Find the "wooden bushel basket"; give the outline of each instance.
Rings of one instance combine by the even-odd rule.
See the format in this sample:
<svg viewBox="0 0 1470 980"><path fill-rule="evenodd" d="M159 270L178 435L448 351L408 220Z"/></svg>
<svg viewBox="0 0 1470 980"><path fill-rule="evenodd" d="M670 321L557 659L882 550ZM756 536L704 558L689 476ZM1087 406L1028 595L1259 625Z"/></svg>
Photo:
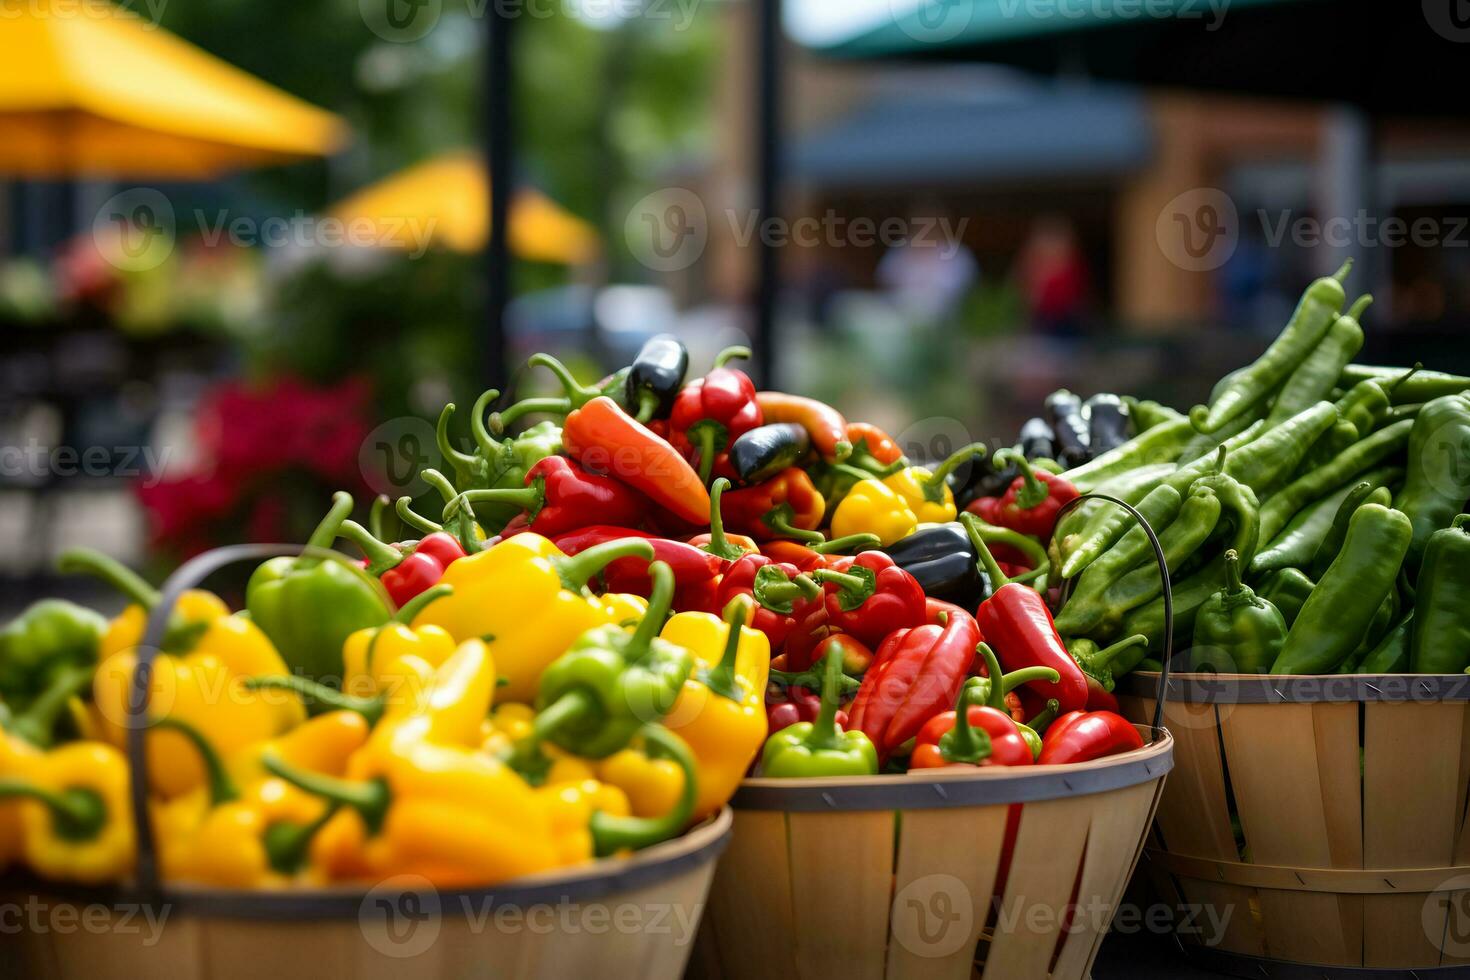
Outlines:
<svg viewBox="0 0 1470 980"><path fill-rule="evenodd" d="M1288 964L1313 964L1312 977L1356 976L1365 970L1385 976L1470 976L1470 824L1465 820L1470 776L1470 676L1288 676L1173 674L1166 682L1167 722L1176 740L1178 764L1159 807L1144 863L1166 902L1213 909L1214 922L1229 914L1227 927L1207 940L1181 935L1186 952L1217 969L1250 977L1298 975ZM1148 717L1158 675L1140 674L1123 703L1131 718Z"/></svg>
<svg viewBox="0 0 1470 980"><path fill-rule="evenodd" d="M1085 764L1021 768L943 769L903 775L809 779L747 779L734 797L735 831L730 848L719 864L691 973L722 980L794 977L803 980L895 980L913 978L1077 980L1086 977L1137 860L1172 759L1173 739L1161 728L1141 726L1145 748ZM1007 872L1002 867L1012 810L1020 815Z"/></svg>
<svg viewBox="0 0 1470 980"><path fill-rule="evenodd" d="M139 849L135 883L118 888L84 889L28 879L0 882L0 977L118 980L153 977L187 980L440 980L549 980L596 975L676 980L685 972L717 860L729 841L732 821L729 809L677 838L620 859L521 878L482 890L437 890L416 875L393 878L373 886L280 891L233 891L160 883L148 809L144 743L148 672L177 596L227 563L308 551L296 545L245 545L211 551L182 566L166 584L138 655L128 744Z"/></svg>

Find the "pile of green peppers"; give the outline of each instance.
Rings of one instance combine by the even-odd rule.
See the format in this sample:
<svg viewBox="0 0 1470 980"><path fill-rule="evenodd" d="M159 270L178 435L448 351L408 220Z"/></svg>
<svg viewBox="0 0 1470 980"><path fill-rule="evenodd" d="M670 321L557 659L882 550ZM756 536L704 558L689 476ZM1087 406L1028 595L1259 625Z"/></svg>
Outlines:
<svg viewBox="0 0 1470 980"><path fill-rule="evenodd" d="M1353 365L1364 340L1361 318L1372 298L1364 296L1348 306L1344 285L1350 265L1309 285L1288 325L1257 361L1220 379L1207 404L1147 430L1134 439L1062 475L1081 489L1109 494L1136 507L1156 532L1167 560L1174 601L1176 652L1188 653L1179 666L1233 673L1312 674L1459 673L1470 670L1470 511L1470 378L1423 370ZM1113 661L1114 673L1123 674L1164 649L1163 585L1151 543L1127 511L1102 501L1088 501L1060 522L1050 547L1050 560L1068 582L1056 621L1062 632L1104 643L1141 633L1150 642Z"/></svg>

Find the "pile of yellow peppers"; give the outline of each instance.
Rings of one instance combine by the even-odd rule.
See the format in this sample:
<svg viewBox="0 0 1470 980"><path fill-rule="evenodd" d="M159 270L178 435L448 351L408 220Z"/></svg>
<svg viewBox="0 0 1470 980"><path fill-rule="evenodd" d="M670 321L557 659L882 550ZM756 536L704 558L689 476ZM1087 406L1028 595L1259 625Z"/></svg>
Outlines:
<svg viewBox="0 0 1470 980"><path fill-rule="evenodd" d="M146 731L149 820L163 880L241 889L372 881L413 873L443 887L487 886L522 875L575 865L668 839L723 807L767 736L763 698L771 651L764 633L745 627L749 600L736 600L721 617L705 613L666 614L673 580L662 563L652 562L653 596L596 595L567 571L574 561L537 534L522 533L451 564L440 584L406 605L386 626L354 632L343 648L345 675L336 686L292 674L260 629L207 592L187 592L175 606L169 634L180 638L154 659ZM94 884L128 880L138 851L126 754L128 699L148 610L135 604L112 621L103 636L91 684L69 703L69 741L44 749L11 732L0 736L0 868L22 866L45 878ZM652 558L652 550L631 540L610 551Z"/></svg>

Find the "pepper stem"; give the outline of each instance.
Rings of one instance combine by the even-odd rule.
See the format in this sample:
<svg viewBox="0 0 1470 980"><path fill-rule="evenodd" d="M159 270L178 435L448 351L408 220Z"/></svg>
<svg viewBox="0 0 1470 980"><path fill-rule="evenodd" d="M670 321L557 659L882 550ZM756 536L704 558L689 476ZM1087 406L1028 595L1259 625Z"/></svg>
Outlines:
<svg viewBox="0 0 1470 980"><path fill-rule="evenodd" d="M1060 701L1054 698L1048 700L1044 708L1035 716L1026 722L1027 727L1040 734L1057 718L1060 712Z"/></svg>
<svg viewBox="0 0 1470 980"><path fill-rule="evenodd" d="M239 799L239 791L230 776L218 751L196 726L173 717L162 717L153 720L152 725L155 729L175 731L185 737L191 744L200 757L206 771L211 805L216 806Z"/></svg>
<svg viewBox="0 0 1470 980"><path fill-rule="evenodd" d="M486 462L498 461L508 452L488 429L485 422L487 412L492 402L499 398L500 394L498 390L492 388L483 391L473 404L470 420L471 433Z"/></svg>
<svg viewBox="0 0 1470 980"><path fill-rule="evenodd" d="M638 392L638 406L634 417L640 424L645 424L652 419L659 406L659 395L649 390L645 389Z"/></svg>
<svg viewBox="0 0 1470 980"><path fill-rule="evenodd" d="M386 494L378 494L374 499L370 509L367 528L371 535L380 541L386 541L387 536L385 530L385 513L391 506L392 502Z"/></svg>
<svg viewBox="0 0 1470 980"><path fill-rule="evenodd" d="M1386 394L1391 394L1402 384L1423 368L1422 362L1416 362L1415 365L1383 387Z"/></svg>
<svg viewBox="0 0 1470 980"><path fill-rule="evenodd" d="M426 607L435 601L452 594L454 590L452 585L444 583L439 583L413 597L404 603L395 613L391 620L395 622L407 625Z"/></svg>
<svg viewBox="0 0 1470 980"><path fill-rule="evenodd" d="M737 678L736 666L743 627L751 615L753 603L749 596L739 594L728 603L723 612L723 617L728 627L726 642L720 661L715 667L698 671L698 679L713 693L727 700L739 703L742 699L742 693Z"/></svg>
<svg viewBox="0 0 1470 980"><path fill-rule="evenodd" d="M809 550L819 554L830 554L848 551L859 552L879 548L882 540L875 534L864 532L852 534L818 543L814 543L808 546Z"/></svg>
<svg viewBox="0 0 1470 980"><path fill-rule="evenodd" d="M352 520L344 520L338 530L339 536L350 541L360 549L368 560L367 570L370 575L379 576L400 564L406 556L403 552L377 538L373 532Z"/></svg>
<svg viewBox="0 0 1470 980"><path fill-rule="evenodd" d="M762 521L767 527L777 534L803 542L814 543L825 542L825 536L818 531L796 527L793 523L795 512L791 504L783 503L773 508L763 516Z"/></svg>
<svg viewBox="0 0 1470 980"><path fill-rule="evenodd" d="M1458 514L1452 521L1450 527L1457 530L1465 530L1467 523L1470 523L1470 514Z"/></svg>
<svg viewBox="0 0 1470 980"><path fill-rule="evenodd" d="M383 715L387 703L382 696L367 698L348 695L299 675L250 676L244 680L244 687L249 691L266 690L288 691L321 704L333 710L349 710L361 715L371 726L377 723Z"/></svg>
<svg viewBox="0 0 1470 980"><path fill-rule="evenodd" d="M449 403L444 406L436 425L436 442L441 455L450 466L459 472L472 470L477 464L476 458L459 450L452 445L449 433L449 422L456 409L455 403Z"/></svg>
<svg viewBox="0 0 1470 980"><path fill-rule="evenodd" d="M503 432L523 416L540 413L556 415L567 415L573 408L567 399L553 398L528 398L515 403L503 411L495 413L490 417L490 426L497 432Z"/></svg>
<svg viewBox="0 0 1470 980"><path fill-rule="evenodd" d="M662 755L672 759L683 772L684 780L679 799L669 812L660 817L644 818L611 815L601 811L593 812L589 826L597 856L608 856L622 849L637 850L665 840L679 833L689 822L697 797L697 770L695 760L687 745L679 738L660 725L647 725L640 733L646 747L655 748Z"/></svg>
<svg viewBox="0 0 1470 980"><path fill-rule="evenodd" d="M686 434L694 437L694 446L698 454L698 467L697 472L702 483L708 484L714 460L717 434L712 424L705 424L692 427ZM726 486L729 486L729 481L725 480Z"/></svg>
<svg viewBox="0 0 1470 980"><path fill-rule="evenodd" d="M333 494L331 508L306 541L306 549L329 549L339 535L341 527L352 511L354 504L352 496L344 491L338 491ZM306 556L295 559L296 567L302 569L314 568L325 559Z"/></svg>
<svg viewBox="0 0 1470 980"><path fill-rule="evenodd" d="M60 554L57 565L58 570L66 574L87 574L102 580L125 595L134 603L151 612L161 602L161 594L136 573L111 557L89 548L75 548Z"/></svg>
<svg viewBox="0 0 1470 980"><path fill-rule="evenodd" d="M71 698L92 684L93 667L73 664L61 669L46 688L32 701L25 711L14 717L6 727L10 734L22 739L39 748L48 748L54 743L57 721Z"/></svg>
<svg viewBox="0 0 1470 980"><path fill-rule="evenodd" d="M725 533L721 510L722 494L732 485L728 479L722 477L715 480L710 489L710 541L700 549L732 562L740 557L746 552L730 542ZM705 457L701 455L702 464Z"/></svg>
<svg viewBox="0 0 1470 980"><path fill-rule="evenodd" d="M1002 668L993 650L988 644L982 642L977 645L976 649L985 662L988 680L986 704L990 707L1005 711Z"/></svg>
<svg viewBox="0 0 1470 980"><path fill-rule="evenodd" d="M753 354L749 347L741 345L736 345L725 348L714 357L713 368L721 368L729 361L735 359L750 360Z"/></svg>
<svg viewBox="0 0 1470 980"><path fill-rule="evenodd" d="M977 696L978 685L966 684L960 691L955 710L955 722L953 728L940 737L938 744L941 756L948 761L977 765L992 755L993 747L988 733L971 725L968 713Z"/></svg>
<svg viewBox="0 0 1470 980"><path fill-rule="evenodd" d="M395 502L395 513L406 525L426 534L444 532L443 526L433 522L412 510L412 498L408 496L402 496Z"/></svg>
<svg viewBox="0 0 1470 980"><path fill-rule="evenodd" d="M282 760L274 751L266 751L261 758L262 764L268 771L296 787L340 805L351 807L358 811L371 833L376 834L380 828L391 801L391 794L385 781L379 779L365 782L347 780L296 768Z"/></svg>
<svg viewBox="0 0 1470 980"><path fill-rule="evenodd" d="M309 846L314 836L340 810L340 805L333 803L325 808L318 818L307 824L298 824L287 821L278 821L268 826L261 837L270 866L279 873L287 875L295 874L305 862Z"/></svg>
<svg viewBox="0 0 1470 980"><path fill-rule="evenodd" d="M836 748L839 744L840 734L836 724L836 715L840 705L844 674L842 667L842 652L834 646L828 650L823 659L823 671L820 692L821 707L806 741L813 749Z"/></svg>
<svg viewBox="0 0 1470 980"><path fill-rule="evenodd" d="M801 598L812 600L821 595L821 588L811 576L803 572L789 579L782 570L772 565L767 565L757 572L752 591L755 601L763 607L784 615L791 613L796 599ZM769 574L765 569L772 569Z"/></svg>
<svg viewBox="0 0 1470 980"><path fill-rule="evenodd" d="M1095 670L1108 666L1115 657L1128 650L1138 646L1146 646L1149 642L1149 637L1144 634L1135 634L1116 642L1109 646L1100 650L1089 659Z"/></svg>
<svg viewBox="0 0 1470 980"><path fill-rule="evenodd" d="M1045 548L1031 537L1011 529L987 523L975 515L980 535L988 543L996 543L1009 545L1022 553L1033 565L1033 571L1040 569L1050 562Z"/></svg>
<svg viewBox="0 0 1470 980"><path fill-rule="evenodd" d="M420 471L419 475L427 484L438 492L446 506L452 503L460 493L447 478L439 471L433 468L426 468Z"/></svg>
<svg viewBox="0 0 1470 980"><path fill-rule="evenodd" d="M0 777L0 799L23 798L39 802L50 811L56 835L64 840L76 842L88 841L96 838L105 826L108 815L105 803L97 793L89 789L75 788L53 791L17 777Z"/></svg>
<svg viewBox="0 0 1470 980"><path fill-rule="evenodd" d="M1011 581L1004 573L983 539L980 529L980 520L974 515L967 513L960 515L961 521L977 554L981 568L990 581L992 594Z"/></svg>
<svg viewBox="0 0 1470 980"><path fill-rule="evenodd" d="M1010 465L1016 466L1024 482L1022 487L1016 495L1016 504L1023 509L1033 509L1044 503L1050 494L1047 485L1037 477L1035 468L1022 452L1012 448L998 450L994 457L995 465L1003 468Z"/></svg>
<svg viewBox="0 0 1470 980"><path fill-rule="evenodd" d="M976 442L963 447L950 455L933 471L929 477L921 482L926 500L936 503L943 502L947 478L957 468L975 458L983 458L988 452L988 446L984 443Z"/></svg>
<svg viewBox="0 0 1470 980"><path fill-rule="evenodd" d="M545 502L545 491L540 485L520 488L501 488L468 490L457 495L454 500L447 504L443 516L446 521L457 513L462 505L483 502L511 504L525 511L535 513Z"/></svg>
<svg viewBox="0 0 1470 980"><path fill-rule="evenodd" d="M638 557L652 562L655 556L653 548L647 539L638 537L627 537L604 542L584 550L573 556L554 559L563 587L572 592L580 592L586 588L589 581L613 561L626 557Z"/></svg>
<svg viewBox="0 0 1470 980"><path fill-rule="evenodd" d="M1358 298L1344 315L1347 318L1356 321L1360 320L1363 313L1373 302L1373 298L1371 294L1364 294Z"/></svg>
<svg viewBox="0 0 1470 980"><path fill-rule="evenodd" d="M526 367L537 366L545 368L551 372L562 385L569 407L580 407L601 394L598 389L580 383L563 363L551 355L543 353L537 353L528 358Z"/></svg>
<svg viewBox="0 0 1470 980"><path fill-rule="evenodd" d="M1226 551L1223 557L1225 567L1226 583L1225 591L1227 596L1235 596L1241 593L1243 586L1240 568L1239 553L1232 549Z"/></svg>
<svg viewBox="0 0 1470 980"><path fill-rule="evenodd" d="M648 650L651 643L663 626L673 598L675 584L672 569L666 562L655 560L648 565L648 572L653 582L647 610L635 629L626 652L627 660L632 661L641 658Z"/></svg>

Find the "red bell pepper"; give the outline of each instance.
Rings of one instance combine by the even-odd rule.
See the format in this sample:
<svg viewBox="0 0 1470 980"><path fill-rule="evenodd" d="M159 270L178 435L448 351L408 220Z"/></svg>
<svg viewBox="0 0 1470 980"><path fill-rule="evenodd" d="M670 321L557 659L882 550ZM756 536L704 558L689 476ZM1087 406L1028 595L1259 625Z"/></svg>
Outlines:
<svg viewBox="0 0 1470 980"><path fill-rule="evenodd" d="M1058 681L1032 681L1026 688L1042 701L1055 698L1064 713L1085 708L1088 696L1086 676L1067 650L1056 630L1049 610L1042 596L1030 588L1011 581L1000 569L982 536L974 515L966 514L961 518L992 586L992 594L980 604L976 616L986 641L992 645L1008 671L1030 666L1048 667L1057 672Z"/></svg>
<svg viewBox="0 0 1470 980"><path fill-rule="evenodd" d="M1001 468L1014 463L1022 472L1000 498L982 497L972 502L966 509L991 524L1011 529L1035 537L1043 542L1051 540L1061 506L1080 495L1080 491L1065 478L1043 471L1037 471L1021 453L1011 449L1002 449L994 455L994 465Z"/></svg>
<svg viewBox="0 0 1470 980"><path fill-rule="evenodd" d="M342 523L338 534L356 544L367 557L360 563L368 573L379 578L395 605L400 607L438 583L449 565L467 554L455 537L443 531L430 533L420 540L388 544L380 540L354 521L348 520Z"/></svg>
<svg viewBox="0 0 1470 980"><path fill-rule="evenodd" d="M977 767L1030 765L1034 762L1031 750L1016 724L1006 712L976 702L983 700L979 684L966 684L961 691L956 709L944 712L930 719L919 732L909 763L909 769L941 768L955 766L972 766Z"/></svg>
<svg viewBox="0 0 1470 980"><path fill-rule="evenodd" d="M1078 763L1089 761L1142 748L1145 743L1136 728L1124 718L1113 711L1075 711L1063 714L1048 727L1044 736L1042 751L1036 762L1041 765Z"/></svg>
<svg viewBox="0 0 1470 980"><path fill-rule="evenodd" d="M682 455L667 441L629 415L611 399L604 396L595 398L568 415L563 426L563 445L566 452L588 469L608 474L637 489L676 518L689 524L702 525L707 521L710 508L709 495L704 483Z"/></svg>
<svg viewBox="0 0 1470 980"><path fill-rule="evenodd" d="M852 725L869 735L882 759L918 733L926 722L953 704L968 675L981 634L974 619L967 614L955 614L944 626L926 625L898 630L884 640L863 680L851 710Z"/></svg>
<svg viewBox="0 0 1470 980"><path fill-rule="evenodd" d="M806 472L796 467L790 467L758 485L729 492L724 498L724 518L727 526L761 541L782 537L794 538L809 543L822 543L826 538L816 530L825 514L825 501Z"/></svg>
<svg viewBox="0 0 1470 980"><path fill-rule="evenodd" d="M815 582L793 565L775 562L761 554L746 554L732 563L721 578L708 612L718 612L739 595L749 596L756 602L750 626L766 634L773 650L780 651L787 637L796 625L795 613L798 603L818 598L822 591Z"/></svg>
<svg viewBox="0 0 1470 980"><path fill-rule="evenodd" d="M608 476L588 471L565 456L549 456L534 464L526 474L524 488L483 489L466 491L446 507L444 519L447 523L462 500L471 504L484 501L506 503L524 508L524 514L514 520L517 526L551 538L587 525L592 519L604 524L634 526L642 521L648 508L647 498L627 484Z"/></svg>
<svg viewBox="0 0 1470 980"><path fill-rule="evenodd" d="M923 625L927 620L926 596L918 581L883 552L871 551L833 561L827 568L812 571L812 577L823 584L830 624L836 628L854 635L869 645L876 645L896 630Z"/></svg>
<svg viewBox="0 0 1470 980"><path fill-rule="evenodd" d="M841 632L830 623L826 604L820 597L812 602L798 601L793 610L794 627L788 632L781 654L789 670L801 671L813 667L817 659L815 655L817 648L830 637Z"/></svg>
<svg viewBox="0 0 1470 980"><path fill-rule="evenodd" d="M721 352L715 359L715 366L705 377L689 382L679 392L674 401L669 420L669 441L692 463L696 464L700 478L707 483L712 474L726 474L729 469L726 449L740 435L763 424L764 416L757 401L754 384L744 372L724 366L726 362L735 357L750 358L750 350L744 347L731 347Z"/></svg>
<svg viewBox="0 0 1470 980"><path fill-rule="evenodd" d="M648 540L654 551L654 559L670 564L678 591L675 605L682 605L678 598L688 589L696 589L717 581L725 561L685 542L658 537L648 532L610 525L590 525L552 539L556 546L570 556L602 543L628 537L636 537ZM602 575L608 591L633 593L647 597L651 594L652 583L647 570L649 561L637 556L616 559L604 568Z"/></svg>

